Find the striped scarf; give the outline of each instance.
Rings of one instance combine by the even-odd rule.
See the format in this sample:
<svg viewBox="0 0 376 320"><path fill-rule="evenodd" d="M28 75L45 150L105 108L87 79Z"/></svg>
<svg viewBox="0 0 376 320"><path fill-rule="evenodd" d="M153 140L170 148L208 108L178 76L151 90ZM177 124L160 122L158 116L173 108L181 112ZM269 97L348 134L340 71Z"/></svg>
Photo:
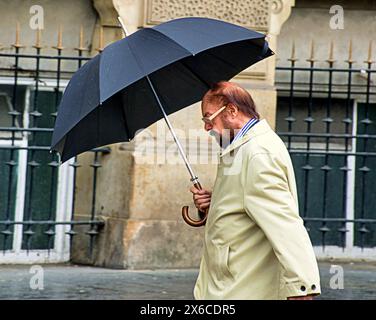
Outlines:
<svg viewBox="0 0 376 320"><path fill-rule="evenodd" d="M231 143L232 143L238 139L244 136L253 126L259 122L260 121L256 118L252 118L246 123L236 135Z"/></svg>

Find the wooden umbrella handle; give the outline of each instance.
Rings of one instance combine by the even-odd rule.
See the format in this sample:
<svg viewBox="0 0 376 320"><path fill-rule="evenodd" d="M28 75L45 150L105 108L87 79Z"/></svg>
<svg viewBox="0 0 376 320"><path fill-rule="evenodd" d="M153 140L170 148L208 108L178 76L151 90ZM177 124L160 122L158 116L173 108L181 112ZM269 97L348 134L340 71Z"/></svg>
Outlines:
<svg viewBox="0 0 376 320"><path fill-rule="evenodd" d="M204 211L202 211L198 210L198 214L200 218L200 220L195 220L190 217L188 213L189 206L184 206L182 209L182 216L185 222L189 225L195 227L199 227L205 225L206 223L208 211L208 209L207 209Z"/></svg>
<svg viewBox="0 0 376 320"><path fill-rule="evenodd" d="M189 208L188 206L184 206L182 209L182 216L185 222L189 225L195 227L199 227L205 225L207 218L208 212L208 208L204 211L198 210L198 212L199 220L195 220L190 217L188 213ZM199 182L195 183L194 184L194 185L197 189L202 190L202 188Z"/></svg>

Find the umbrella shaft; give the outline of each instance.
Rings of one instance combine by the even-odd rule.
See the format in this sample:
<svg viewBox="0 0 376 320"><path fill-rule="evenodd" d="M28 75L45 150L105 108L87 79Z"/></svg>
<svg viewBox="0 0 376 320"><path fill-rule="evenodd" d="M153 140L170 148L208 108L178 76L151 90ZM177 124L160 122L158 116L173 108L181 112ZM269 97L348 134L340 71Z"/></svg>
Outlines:
<svg viewBox="0 0 376 320"><path fill-rule="evenodd" d="M146 77L155 97L159 107L163 115L167 125L173 137L173 138L177 145L180 154L189 172L191 177L191 181L195 184L197 183L199 184L198 178L193 171L192 167L190 165L182 147L169 120L165 111L156 92L152 83L148 75Z"/></svg>

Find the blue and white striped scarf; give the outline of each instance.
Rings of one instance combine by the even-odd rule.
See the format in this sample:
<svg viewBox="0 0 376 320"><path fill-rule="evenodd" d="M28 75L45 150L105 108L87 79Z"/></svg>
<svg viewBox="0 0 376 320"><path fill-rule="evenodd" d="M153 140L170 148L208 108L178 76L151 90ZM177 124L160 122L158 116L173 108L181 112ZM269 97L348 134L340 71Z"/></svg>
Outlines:
<svg viewBox="0 0 376 320"><path fill-rule="evenodd" d="M236 140L244 136L253 126L259 122L260 121L256 118L252 118L246 123L236 135L231 143L232 143Z"/></svg>

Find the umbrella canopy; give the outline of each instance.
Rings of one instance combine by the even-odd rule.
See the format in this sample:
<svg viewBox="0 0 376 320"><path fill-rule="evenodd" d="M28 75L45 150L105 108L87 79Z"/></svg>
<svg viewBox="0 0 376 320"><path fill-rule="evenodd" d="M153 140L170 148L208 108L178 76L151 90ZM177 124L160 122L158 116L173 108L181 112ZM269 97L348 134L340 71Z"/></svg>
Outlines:
<svg viewBox="0 0 376 320"><path fill-rule="evenodd" d="M94 148L112 143L131 140L139 129L145 128L162 118L161 104L166 114L170 114L201 100L205 92L210 88L211 84L223 80L229 80L243 70L255 63L273 54L265 40L265 35L236 25L217 20L205 18L183 18L170 21L151 28L144 28L108 46L99 54L84 65L74 74L67 87L60 103L52 139L51 149L60 153L62 163L76 155Z"/></svg>

